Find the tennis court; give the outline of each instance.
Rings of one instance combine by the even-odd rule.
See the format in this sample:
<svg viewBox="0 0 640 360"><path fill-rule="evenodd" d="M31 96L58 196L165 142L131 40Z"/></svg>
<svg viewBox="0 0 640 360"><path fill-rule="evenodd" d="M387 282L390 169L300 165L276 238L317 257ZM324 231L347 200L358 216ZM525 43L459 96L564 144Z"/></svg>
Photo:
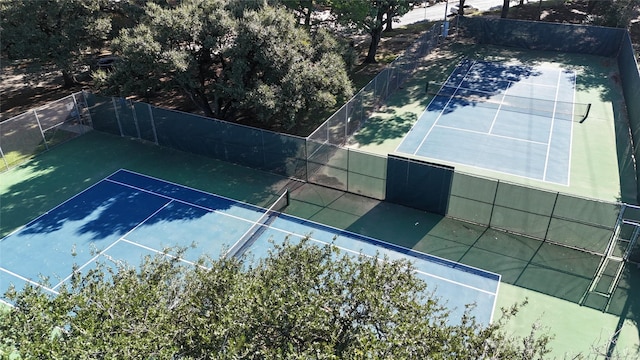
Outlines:
<svg viewBox="0 0 640 360"><path fill-rule="evenodd" d="M413 127L397 148L396 152L457 164L563 185L569 185L573 126L577 126L586 119L590 105L575 103L576 72L570 70L517 63L504 63L485 61L474 61L466 59L458 64L444 84L428 83L426 92L434 97Z"/></svg>
<svg viewBox="0 0 640 360"><path fill-rule="evenodd" d="M453 308L451 320L459 319L468 303L478 304L473 313L481 323L487 324L491 321L498 291L499 275L367 237L281 213L288 200L285 192L268 210L259 207L186 187L126 170L119 170L34 220L0 241L0 252L3 256L0 274L3 294L11 283L21 289L27 282L37 284L44 275L50 282L43 288L52 294L71 277L72 266L76 264L81 272L90 268L99 260L121 261L131 265L139 264L143 256L161 253L168 247L185 247L184 262L194 262L205 253L214 258L225 255L241 255L248 252L255 259L264 257L275 242L283 242L287 236L292 243L308 235L317 244L331 243L350 254L385 255L392 259L407 258L413 262L418 275L427 282L430 290Z"/></svg>

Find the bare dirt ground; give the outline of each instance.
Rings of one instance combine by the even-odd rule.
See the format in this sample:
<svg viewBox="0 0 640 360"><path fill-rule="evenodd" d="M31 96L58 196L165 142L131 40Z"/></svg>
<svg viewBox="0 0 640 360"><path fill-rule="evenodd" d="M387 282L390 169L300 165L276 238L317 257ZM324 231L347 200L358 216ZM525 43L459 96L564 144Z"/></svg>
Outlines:
<svg viewBox="0 0 640 360"><path fill-rule="evenodd" d="M70 88L64 88L61 73L51 68L44 68L38 69L25 63L8 61L4 58L0 58L1 73L0 78L0 121L5 120L31 109L81 90L91 90L92 86L89 67L78 74L79 84ZM383 68L405 49L423 32L431 26L425 23L419 23L384 34L379 47L377 64L362 64L368 45L368 38L364 36L356 39L356 47L359 56L351 73L356 89L361 88ZM555 4L541 9L533 3L522 7L512 7L509 12L509 18L536 20L540 17L543 21L558 22L580 23L586 16L586 3L580 2L567 2ZM170 93L150 100L155 105L184 111L197 112L192 104L178 93ZM632 22L630 29L636 52L640 52L640 17ZM485 14L489 16L499 16L499 11Z"/></svg>
<svg viewBox="0 0 640 360"><path fill-rule="evenodd" d="M64 88L61 74L57 71L50 69L35 69L34 67L16 62L11 62L3 58L0 61L2 71L0 77L0 120L4 120L24 112L32 108L38 107L55 100L59 99L72 93L90 87L90 83L81 84L72 88Z"/></svg>

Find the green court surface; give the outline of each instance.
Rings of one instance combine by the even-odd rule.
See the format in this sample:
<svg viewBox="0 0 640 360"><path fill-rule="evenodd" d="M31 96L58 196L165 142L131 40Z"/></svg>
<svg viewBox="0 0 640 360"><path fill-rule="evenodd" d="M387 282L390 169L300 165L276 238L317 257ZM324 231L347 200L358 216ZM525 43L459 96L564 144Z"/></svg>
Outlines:
<svg viewBox="0 0 640 360"><path fill-rule="evenodd" d="M311 184L298 182L276 175L93 131L36 157L26 163L0 175L0 236L4 236L121 168L142 173L168 181L264 207L285 188L291 188L291 202L286 213L462 263L500 273L503 281L498 294L498 306L506 306L528 299L529 303L509 327L515 333L526 335L532 322L538 322L555 336L551 344L554 356L562 357L566 354L592 353L593 347L607 347L608 340L614 336L617 342L613 350L638 355L638 326L640 319L640 285L636 269L627 268L608 313L576 304L594 271L599 258L587 253L493 230L405 207ZM494 319L501 313L496 308Z"/></svg>

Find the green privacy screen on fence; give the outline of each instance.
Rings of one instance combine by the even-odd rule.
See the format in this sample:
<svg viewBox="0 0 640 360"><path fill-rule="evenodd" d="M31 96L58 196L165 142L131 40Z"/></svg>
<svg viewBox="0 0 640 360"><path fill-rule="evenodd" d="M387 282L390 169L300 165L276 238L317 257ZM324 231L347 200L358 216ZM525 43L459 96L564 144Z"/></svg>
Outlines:
<svg viewBox="0 0 640 360"><path fill-rule="evenodd" d="M534 50L587 54L609 57L615 57L618 53L623 36L625 32L623 29L568 24L552 23L539 21L537 22L494 18L462 17L460 21L460 27L465 36L472 37L479 43Z"/></svg>
<svg viewBox="0 0 640 360"><path fill-rule="evenodd" d="M396 203L424 210L441 215L446 215L453 175L453 167L439 165L426 162L393 155L388 155L387 176L386 200Z"/></svg>
<svg viewBox="0 0 640 360"><path fill-rule="evenodd" d="M640 149L638 145L640 144L640 73L638 70L638 64L633 49L629 33L625 32L620 50L617 57L621 85L623 89L623 95L625 100L627 113L633 141L633 151L636 160L640 158ZM640 184L638 184L638 194L640 194ZM640 177L637 169L636 178Z"/></svg>
<svg viewBox="0 0 640 360"><path fill-rule="evenodd" d="M603 253L614 228L620 204L598 201L539 189L529 188L497 180L456 172L453 176L447 215L454 218L486 225L511 232L526 235L560 244L593 252Z"/></svg>
<svg viewBox="0 0 640 360"><path fill-rule="evenodd" d="M94 129L100 131L143 140L179 150L210 157L290 177L306 179L306 147L304 138L258 129L200 116L151 106L147 104L134 102L120 98L108 98L90 94L88 100L90 105Z"/></svg>

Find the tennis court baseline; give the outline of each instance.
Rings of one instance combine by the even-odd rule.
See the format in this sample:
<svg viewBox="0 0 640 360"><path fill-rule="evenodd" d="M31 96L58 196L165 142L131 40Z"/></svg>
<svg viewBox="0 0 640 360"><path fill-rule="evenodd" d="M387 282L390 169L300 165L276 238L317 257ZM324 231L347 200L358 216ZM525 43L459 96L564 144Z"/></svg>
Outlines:
<svg viewBox="0 0 640 360"><path fill-rule="evenodd" d="M467 304L476 303L473 313L481 323L488 324L492 318L500 279L499 275L345 231L323 225L282 213L267 212L262 208L125 170L119 170L7 236L0 240L0 290L3 294L11 284L21 289L26 283L39 284L42 275L50 280L42 287L52 294L70 278L72 267L75 263L81 271L94 267L97 261L114 260L121 261L133 266L138 265L144 256L160 253L168 247L187 247L182 261L194 262L204 254L216 258L235 248L238 255L249 252L255 259L265 256L274 243L282 243L288 235L290 242L296 242L309 235L313 242L320 244L333 244L349 254L386 255L391 259L407 258L414 264L418 276L425 280L432 291L452 308L452 321L459 320ZM235 243L246 241L249 235L254 235L246 247Z"/></svg>

